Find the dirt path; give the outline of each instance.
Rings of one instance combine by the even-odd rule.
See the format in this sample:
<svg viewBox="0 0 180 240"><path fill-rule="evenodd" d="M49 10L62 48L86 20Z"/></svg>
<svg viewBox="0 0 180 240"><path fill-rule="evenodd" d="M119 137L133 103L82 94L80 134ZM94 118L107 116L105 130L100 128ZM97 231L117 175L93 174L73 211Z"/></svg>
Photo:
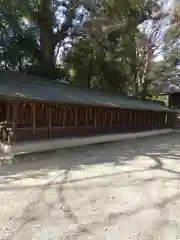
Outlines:
<svg viewBox="0 0 180 240"><path fill-rule="evenodd" d="M133 140L109 144L103 144L90 147L64 150L51 153L32 155L23 160L18 158L16 163L0 165L0 239L29 240L89 239L108 240L117 239L130 240L139 239L158 239L169 240L180 239L180 137L177 133L158 137Z"/></svg>

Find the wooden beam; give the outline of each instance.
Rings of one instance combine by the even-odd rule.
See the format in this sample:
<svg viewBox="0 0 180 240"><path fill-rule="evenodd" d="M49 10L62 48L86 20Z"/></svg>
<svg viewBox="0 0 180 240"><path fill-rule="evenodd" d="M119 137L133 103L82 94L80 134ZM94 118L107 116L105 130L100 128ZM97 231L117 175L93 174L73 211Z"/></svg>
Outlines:
<svg viewBox="0 0 180 240"><path fill-rule="evenodd" d="M51 134L52 120L52 106L53 105L49 104L48 109L48 119L49 117L48 121L49 125L48 124L49 128L49 130L48 133L49 133L48 136L50 140L51 138Z"/></svg>

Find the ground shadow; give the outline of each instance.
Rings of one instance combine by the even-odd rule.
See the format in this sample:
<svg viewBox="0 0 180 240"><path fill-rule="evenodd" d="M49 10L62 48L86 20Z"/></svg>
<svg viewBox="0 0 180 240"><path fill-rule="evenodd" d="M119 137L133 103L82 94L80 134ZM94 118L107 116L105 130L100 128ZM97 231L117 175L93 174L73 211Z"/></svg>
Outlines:
<svg viewBox="0 0 180 240"><path fill-rule="evenodd" d="M86 190L94 190L100 187L106 189L107 185L103 185L101 181L102 178L124 174L142 173L152 171L160 171L172 174L172 182L173 181L180 180L180 171L176 168L172 168L164 162L173 161L173 164L178 164L180 157L180 139L178 134L170 134L167 135L130 140L122 141L113 143L74 148L63 150L58 150L44 153L32 154L22 157L17 157L14 164L5 164L0 166L0 191L33 188L42 187L42 193L39 197L40 201L45 202L50 210L53 206L49 205L45 201L43 194L47 187L54 187L58 189L59 201L62 204L65 217L67 218L75 224L79 225L78 233L83 231L92 234L88 230L89 226L81 226L77 215L68 204L66 197L64 194L64 188L66 183L80 182L84 182L88 180L97 180L90 184L77 186L80 188L86 188ZM101 175L87 176L80 179L73 179L69 180L69 172L83 170L85 166L90 166L99 165L100 167L107 164L109 164L120 169L120 171L109 173L105 173ZM112 224L118 221L119 217L133 215L145 209L144 207L130 211L109 214L108 221ZM26 179L42 180L50 178L49 182L38 185L38 184L22 186L21 184L17 184L11 187L12 183ZM169 203L175 201L180 198L180 193L167 197L161 201L154 204L153 207L162 208ZM119 184L120 187L129 186L129 184L133 184L134 186L153 182L157 178L154 175L153 177L143 178L139 181L131 183L130 182ZM143 168L135 167L131 169L122 170L130 166L135 162L137 162L139 157L143 160L143 157L147 161L152 161L152 163ZM162 180L163 182L171 180L171 177L162 176L158 176L158 179ZM53 181L55 177L51 174L55 172L61 180L55 182ZM96 225L103 223L97 221Z"/></svg>
<svg viewBox="0 0 180 240"><path fill-rule="evenodd" d="M125 166L131 163L139 157L150 157L154 162L154 164L145 170L155 170L159 169L164 171L168 171L175 174L179 175L180 171L173 170L165 168L161 159L173 160L178 162L180 158L180 139L178 134L170 134L167 135L122 141L113 143L73 148L61 150L51 151L44 153L28 154L30 155L16 157L15 161L10 164L4 164L0 165L0 183L4 182L9 183L13 181L27 178L40 179L45 179L52 171L63 170L61 171L80 170L85 166L88 166L100 164L113 164L116 166Z"/></svg>

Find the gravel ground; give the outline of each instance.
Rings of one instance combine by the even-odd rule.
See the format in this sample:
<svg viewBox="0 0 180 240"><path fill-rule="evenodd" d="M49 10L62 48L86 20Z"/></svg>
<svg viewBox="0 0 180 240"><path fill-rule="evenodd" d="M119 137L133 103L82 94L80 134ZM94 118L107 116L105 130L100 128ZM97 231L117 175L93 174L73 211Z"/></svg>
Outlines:
<svg viewBox="0 0 180 240"><path fill-rule="evenodd" d="M120 239L127 240L156 239L171 240L180 239L180 141L180 137L177 133L157 137L123 141L114 143L91 146L30 155L23 158L16 158L12 164L0 164L0 239L27 240L62 240L70 239L87 240L91 239L98 240L116 240Z"/></svg>

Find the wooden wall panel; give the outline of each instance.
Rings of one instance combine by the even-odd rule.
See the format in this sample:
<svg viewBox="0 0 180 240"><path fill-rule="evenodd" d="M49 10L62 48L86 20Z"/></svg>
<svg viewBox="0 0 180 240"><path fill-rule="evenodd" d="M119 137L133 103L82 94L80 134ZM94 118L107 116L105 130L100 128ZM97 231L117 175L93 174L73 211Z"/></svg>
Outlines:
<svg viewBox="0 0 180 240"><path fill-rule="evenodd" d="M48 139L49 135L49 133L48 128L36 128L35 135L35 140L44 140Z"/></svg>
<svg viewBox="0 0 180 240"><path fill-rule="evenodd" d="M33 130L34 132L34 140L42 140L52 138L76 137L81 136L91 136L97 134L121 133L130 132L136 132L170 127L174 124L175 118L173 114L162 112L158 112L126 109L107 107L94 107L78 105L78 106L51 104L34 103L35 105L35 125L33 125L33 103L27 103L14 101L10 108L9 119L16 119L12 123L15 135L14 141L24 141L33 140ZM13 117L13 113L17 106L17 113L15 118Z"/></svg>
<svg viewBox="0 0 180 240"><path fill-rule="evenodd" d="M26 129L20 128L22 129L16 129L15 140L15 141L19 142L20 141L32 141L33 139L33 129Z"/></svg>

